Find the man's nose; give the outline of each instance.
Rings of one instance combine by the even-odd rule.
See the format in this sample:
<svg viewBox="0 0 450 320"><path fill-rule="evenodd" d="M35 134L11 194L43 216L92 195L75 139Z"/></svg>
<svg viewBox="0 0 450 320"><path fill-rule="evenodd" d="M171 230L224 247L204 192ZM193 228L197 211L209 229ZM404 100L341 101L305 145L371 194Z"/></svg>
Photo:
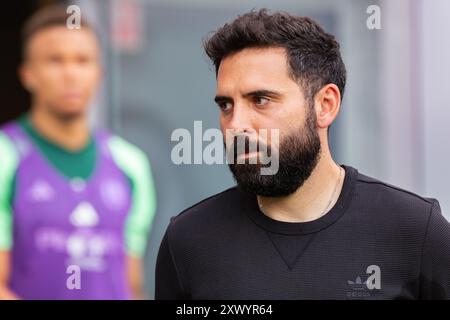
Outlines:
<svg viewBox="0 0 450 320"><path fill-rule="evenodd" d="M250 134L248 135L254 134L255 130L253 126L251 111L249 108L242 103L236 103L233 108L233 112L230 120L228 124L227 129L231 130L235 134Z"/></svg>

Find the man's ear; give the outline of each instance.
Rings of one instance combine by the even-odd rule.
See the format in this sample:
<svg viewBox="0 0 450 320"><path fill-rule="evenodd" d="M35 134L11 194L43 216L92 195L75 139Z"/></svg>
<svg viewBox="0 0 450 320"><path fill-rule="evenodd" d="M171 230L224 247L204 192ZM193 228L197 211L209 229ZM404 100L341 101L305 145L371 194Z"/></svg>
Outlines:
<svg viewBox="0 0 450 320"><path fill-rule="evenodd" d="M18 75L21 82L25 89L31 93L33 93L35 89L36 85L36 80L33 74L30 69L30 67L27 62L24 62L19 66L18 71Z"/></svg>
<svg viewBox="0 0 450 320"><path fill-rule="evenodd" d="M328 84L323 87L317 93L314 98L317 120L317 124L319 128L326 128L330 126L337 116L339 112L340 108L341 98L339 88L334 84Z"/></svg>

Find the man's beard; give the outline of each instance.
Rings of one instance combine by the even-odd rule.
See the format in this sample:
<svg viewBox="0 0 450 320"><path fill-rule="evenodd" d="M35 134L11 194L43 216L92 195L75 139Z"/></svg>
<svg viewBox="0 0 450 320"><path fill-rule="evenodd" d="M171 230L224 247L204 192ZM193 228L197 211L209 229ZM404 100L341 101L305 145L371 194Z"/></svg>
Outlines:
<svg viewBox="0 0 450 320"><path fill-rule="evenodd" d="M314 113L311 109L308 114L307 118L303 127L281 139L279 146L279 164L278 171L272 175L261 175L261 168L266 165L261 164L259 160L257 164L252 164L247 161L244 164L236 163L236 155L233 162L228 165L240 189L253 194L270 197L280 197L290 195L300 188L309 177L316 166L320 156L321 148L320 139L316 127L316 118ZM267 146L267 155L274 151L268 146Z"/></svg>

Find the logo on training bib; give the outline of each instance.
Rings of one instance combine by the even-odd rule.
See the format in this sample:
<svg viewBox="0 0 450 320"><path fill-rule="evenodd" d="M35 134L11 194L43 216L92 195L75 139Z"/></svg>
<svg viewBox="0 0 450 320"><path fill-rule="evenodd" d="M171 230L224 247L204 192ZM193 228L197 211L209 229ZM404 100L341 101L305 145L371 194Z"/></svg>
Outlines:
<svg viewBox="0 0 450 320"><path fill-rule="evenodd" d="M32 201L37 202L44 202L52 200L54 197L54 191L53 189L48 182L42 179L40 179L34 182L29 190L29 195Z"/></svg>
<svg viewBox="0 0 450 320"><path fill-rule="evenodd" d="M93 206L88 202L81 202L75 209L72 213L70 217L70 221L73 226L78 227L93 227L97 225L99 221L98 214Z"/></svg>
<svg viewBox="0 0 450 320"><path fill-rule="evenodd" d="M100 190L101 196L104 203L110 210L116 211L121 210L125 206L126 202L127 196L125 188L119 181L113 179L109 179L101 184Z"/></svg>

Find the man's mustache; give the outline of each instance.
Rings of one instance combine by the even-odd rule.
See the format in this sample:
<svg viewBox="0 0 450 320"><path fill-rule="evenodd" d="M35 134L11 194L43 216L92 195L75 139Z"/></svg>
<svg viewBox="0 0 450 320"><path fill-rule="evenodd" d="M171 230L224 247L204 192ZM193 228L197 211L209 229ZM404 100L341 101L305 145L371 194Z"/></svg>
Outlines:
<svg viewBox="0 0 450 320"><path fill-rule="evenodd" d="M248 137L250 136L244 135L237 135L230 139L229 140L230 143L227 145L226 141L224 141L224 145L228 153L232 153L236 159L238 157L241 155L250 153L255 152L259 153L261 151L267 153L270 157L270 146L264 142L260 140L253 138Z"/></svg>
<svg viewBox="0 0 450 320"><path fill-rule="evenodd" d="M224 145L227 156L227 161L229 165L242 164L249 164L261 166L261 175L273 175L277 173L279 168L279 152L276 147L272 149L270 145L264 140L268 140L266 135L252 136L244 134L228 136L227 135L224 141ZM278 131L271 131L270 141L272 142L280 140ZM247 154L257 152L257 157L243 158L240 156Z"/></svg>

